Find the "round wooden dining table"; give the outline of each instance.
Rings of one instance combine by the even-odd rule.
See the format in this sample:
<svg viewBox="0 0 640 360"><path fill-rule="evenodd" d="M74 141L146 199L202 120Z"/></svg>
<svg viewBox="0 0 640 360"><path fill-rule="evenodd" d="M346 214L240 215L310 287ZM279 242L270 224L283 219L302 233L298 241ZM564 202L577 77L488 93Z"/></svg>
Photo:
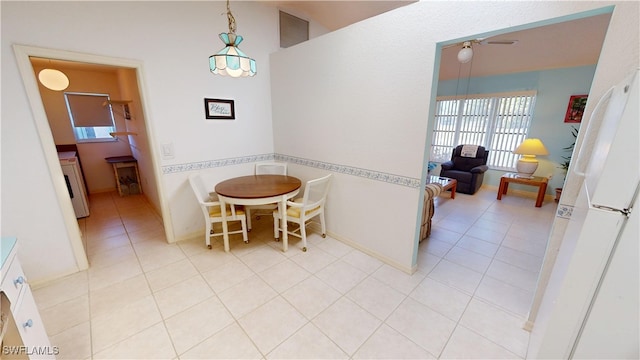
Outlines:
<svg viewBox="0 0 640 360"><path fill-rule="evenodd" d="M260 205L276 203L282 219L279 227L283 234L283 251L287 252L288 244L286 212L286 202L293 197L299 192L301 185L300 179L291 176L283 175L248 175L229 179L218 183L215 187L215 191L218 195L219 200L223 209L229 204L234 205ZM226 212L222 211L223 220L222 225L225 251L229 252L228 226L226 220Z"/></svg>

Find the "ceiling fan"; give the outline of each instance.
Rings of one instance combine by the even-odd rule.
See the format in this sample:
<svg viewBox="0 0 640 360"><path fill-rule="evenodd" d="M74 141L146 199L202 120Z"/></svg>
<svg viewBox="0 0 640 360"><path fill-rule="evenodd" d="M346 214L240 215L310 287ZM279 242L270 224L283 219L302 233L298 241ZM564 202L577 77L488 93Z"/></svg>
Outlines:
<svg viewBox="0 0 640 360"><path fill-rule="evenodd" d="M474 39L463 41L463 42L447 45L442 48L444 49L456 46L463 46L458 53L458 61L461 63L467 63L472 59L473 55L472 44L483 45L512 45L516 44L519 40L491 40L487 38L478 38Z"/></svg>
<svg viewBox="0 0 640 360"><path fill-rule="evenodd" d="M463 45L466 41L472 44L485 45L513 45L519 42L516 40L507 39L499 40L492 40L489 38L477 38L468 40L443 46L443 50L449 48Z"/></svg>

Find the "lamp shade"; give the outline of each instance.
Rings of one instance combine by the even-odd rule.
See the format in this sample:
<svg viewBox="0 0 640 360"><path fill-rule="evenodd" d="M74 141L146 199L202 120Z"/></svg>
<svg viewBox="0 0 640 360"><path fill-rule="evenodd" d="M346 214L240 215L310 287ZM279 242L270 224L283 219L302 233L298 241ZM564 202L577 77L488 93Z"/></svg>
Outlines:
<svg viewBox="0 0 640 360"><path fill-rule="evenodd" d="M534 138L526 139L519 146L512 152L516 154L527 155L549 155L548 151L540 139Z"/></svg>
<svg viewBox="0 0 640 360"><path fill-rule="evenodd" d="M538 166L538 160L534 157L537 155L548 155L548 151L540 140L536 138L530 138L532 139L527 139L522 143L512 152L523 155L524 156L517 161L516 168L518 173L518 177L527 178L532 178Z"/></svg>
<svg viewBox="0 0 640 360"><path fill-rule="evenodd" d="M239 77L254 76L256 73L256 64L255 60L250 58L237 47L242 41L244 37L231 33L221 33L219 36L226 46L221 50L209 58L210 64L210 69L213 74L226 75L233 77Z"/></svg>
<svg viewBox="0 0 640 360"><path fill-rule="evenodd" d="M58 70L52 69L42 69L38 74L38 78L41 84L50 90L59 91L65 90L69 84L69 80L67 76L62 72Z"/></svg>

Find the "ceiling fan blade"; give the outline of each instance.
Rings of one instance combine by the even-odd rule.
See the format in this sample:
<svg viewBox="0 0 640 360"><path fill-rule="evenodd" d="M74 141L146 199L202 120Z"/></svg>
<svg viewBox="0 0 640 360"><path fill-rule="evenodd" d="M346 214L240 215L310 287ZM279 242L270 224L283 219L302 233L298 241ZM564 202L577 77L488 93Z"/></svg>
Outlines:
<svg viewBox="0 0 640 360"><path fill-rule="evenodd" d="M517 40L484 40L486 41L482 41L481 44L498 45L513 45L517 43L519 41Z"/></svg>
<svg viewBox="0 0 640 360"><path fill-rule="evenodd" d="M519 42L517 41L519 40L490 40L486 38L475 38L477 39L467 40L473 44L484 45L513 45ZM443 46L442 49L445 49L453 47L460 47L462 46L464 42L458 42L460 43L456 43Z"/></svg>
<svg viewBox="0 0 640 360"><path fill-rule="evenodd" d="M447 49L453 47L459 47L463 44L461 43L453 43L455 44L451 44L442 46L442 49Z"/></svg>

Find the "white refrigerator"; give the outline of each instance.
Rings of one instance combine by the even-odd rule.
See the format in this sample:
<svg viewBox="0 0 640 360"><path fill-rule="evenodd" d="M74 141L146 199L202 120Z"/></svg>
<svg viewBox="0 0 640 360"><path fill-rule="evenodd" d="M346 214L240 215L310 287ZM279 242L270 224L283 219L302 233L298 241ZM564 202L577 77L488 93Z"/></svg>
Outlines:
<svg viewBox="0 0 640 360"><path fill-rule="evenodd" d="M528 358L565 359L636 359L640 358L639 341L640 300L639 235L640 148L639 75L637 69L623 81L608 91L593 111L594 117L603 116L595 142L583 141L584 146L593 146L592 156L587 159L579 157L582 151L577 152L576 175L584 179L560 248L533 328ZM585 138L589 137L588 129Z"/></svg>
<svg viewBox="0 0 640 360"><path fill-rule="evenodd" d="M59 152L58 155L60 163L71 201L77 218L83 218L89 216L89 204L82 172L75 151L70 151L68 152Z"/></svg>

